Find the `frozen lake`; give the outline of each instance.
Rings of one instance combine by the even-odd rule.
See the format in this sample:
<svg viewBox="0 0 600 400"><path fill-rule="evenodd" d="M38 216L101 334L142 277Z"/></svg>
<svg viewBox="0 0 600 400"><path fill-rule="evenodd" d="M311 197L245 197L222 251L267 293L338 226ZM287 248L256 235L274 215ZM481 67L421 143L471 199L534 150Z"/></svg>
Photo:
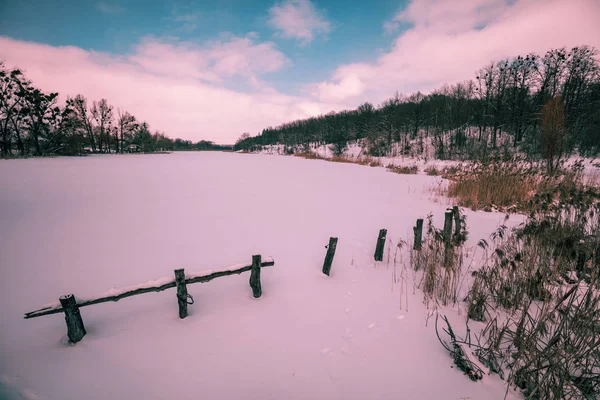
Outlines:
<svg viewBox="0 0 600 400"><path fill-rule="evenodd" d="M433 326L425 327L426 313L419 290L413 295L412 280L408 282L408 305L399 285L392 285L392 265L373 266L373 254L378 231L387 228L394 245L400 238L411 242L414 222L432 212L439 227L447 205L434 200L431 190L441 179L422 175L397 175L381 169L279 156L195 152L164 155L133 155L0 161L0 322L0 398L53 399L105 399L109 398L178 399L218 398L225 399L477 399L500 398L504 395L504 384L493 376L474 383L451 366L453 362L437 340ZM65 345L66 327L61 313L25 321L22 315L69 293L84 297L174 274L176 267L195 272L250 261L252 253L275 258L276 265L262 270L263 297L252 299L247 273L187 287L196 300L187 319L178 320L176 295L173 289L80 309L89 334L76 346ZM500 224L502 214L469 212L470 242L485 238ZM330 278L320 274L329 236L340 238Z"/></svg>

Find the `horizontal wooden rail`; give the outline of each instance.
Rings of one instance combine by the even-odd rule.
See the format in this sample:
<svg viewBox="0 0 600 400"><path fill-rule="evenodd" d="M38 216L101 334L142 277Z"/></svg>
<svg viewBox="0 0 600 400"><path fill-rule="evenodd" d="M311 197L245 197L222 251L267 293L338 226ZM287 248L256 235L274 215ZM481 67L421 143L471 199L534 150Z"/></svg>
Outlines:
<svg viewBox="0 0 600 400"><path fill-rule="evenodd" d="M177 286L174 278L164 278L158 280L135 286L135 287L113 290L109 291L106 295L97 298L78 301L77 305L79 308L92 305L111 301L115 302L128 297L151 292L160 292ZM207 282L219 277L240 274L247 271L251 271L252 265L237 264L230 267L226 270L216 271L208 271L195 274L186 274L185 284L203 282ZM52 314L61 313L64 311L59 301L48 306L25 314L23 318L28 319ZM271 266L275 264L272 258L260 263L261 268Z"/></svg>

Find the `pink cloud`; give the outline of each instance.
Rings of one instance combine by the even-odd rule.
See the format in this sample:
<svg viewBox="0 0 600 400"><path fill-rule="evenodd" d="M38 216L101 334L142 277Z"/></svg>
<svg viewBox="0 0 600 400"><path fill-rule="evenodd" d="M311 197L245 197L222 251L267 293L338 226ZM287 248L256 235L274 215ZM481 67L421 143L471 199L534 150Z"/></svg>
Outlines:
<svg viewBox="0 0 600 400"><path fill-rule="evenodd" d="M27 77L45 91L58 91L64 97L80 93L92 100L106 98L114 105L130 111L140 119L148 121L153 129L161 130L172 136L195 140L206 139L224 143L232 143L244 132L256 133L268 126L329 111L323 105L304 98L282 95L260 81L260 75L283 67L289 61L270 43L256 44L251 36L243 38L232 37L228 40L211 42L201 46L188 43L170 43L148 38L135 47L133 54L119 56L91 51L69 46L56 47L0 37L0 57L9 67L16 66L25 69ZM222 88L222 82L233 76L242 76L257 88L250 94Z"/></svg>
<svg viewBox="0 0 600 400"><path fill-rule="evenodd" d="M418 1L412 1L407 8L398 13L393 20L399 22L403 21L414 24L416 29L425 29L436 32L455 33L464 32L493 21L501 13L505 11L507 4L505 0L455 0L451 1L443 0L420 0Z"/></svg>
<svg viewBox="0 0 600 400"><path fill-rule="evenodd" d="M196 78L210 82L218 82L225 78L239 76L254 79L260 74L277 71L290 62L283 53L276 49L275 44L271 42L255 43L253 39L254 35L250 34L245 37L231 37L226 40L218 40L207 42L202 45L190 42L168 42L152 38L145 38L135 48L134 53L128 56L128 60L147 71L162 75Z"/></svg>
<svg viewBox="0 0 600 400"><path fill-rule="evenodd" d="M312 85L311 92L322 102L343 102L350 107L366 100L380 102L395 92L428 91L447 83L473 78L475 71L490 61L532 52L543 53L550 49L565 46L570 47L584 44L600 47L600 2L593 0L517 0L511 4L501 0L413 0L406 9L400 11L392 20L385 23L383 28L390 32L396 22L408 22L413 26L399 35L394 41L390 50L371 63L348 64L338 67L329 80Z"/></svg>
<svg viewBox="0 0 600 400"><path fill-rule="evenodd" d="M301 45L306 45L312 41L317 35L326 34L331 30L331 24L324 16L322 12L313 5L310 0L287 0L283 2L276 4L269 10L270 17L269 24L280 32L281 37L288 38L293 38L299 40Z"/></svg>

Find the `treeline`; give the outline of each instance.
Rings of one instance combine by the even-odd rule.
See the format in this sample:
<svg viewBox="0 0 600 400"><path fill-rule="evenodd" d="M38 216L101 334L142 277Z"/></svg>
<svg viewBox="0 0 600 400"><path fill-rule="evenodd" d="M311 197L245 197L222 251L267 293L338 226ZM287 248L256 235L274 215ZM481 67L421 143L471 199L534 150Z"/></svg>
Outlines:
<svg viewBox="0 0 600 400"><path fill-rule="evenodd" d="M209 151L229 151L233 150L233 145L222 145L216 144L211 141L202 140L196 143L189 140L175 139L173 146L173 150L192 151L192 150Z"/></svg>
<svg viewBox="0 0 600 400"><path fill-rule="evenodd" d="M479 70L473 79L453 85L446 85L426 96L419 92L407 96L398 94L377 107L367 102L352 111L334 112L317 117L296 121L265 129L257 136L242 135L235 146L236 150L254 150L266 145L283 144L288 152L310 148L309 143L329 144L334 153L342 155L349 141L359 140L370 155L378 156L417 153L423 149L414 149L427 143L434 147L436 158L483 157L496 148L517 148L529 154L540 154L543 148L540 115L543 106L553 99L559 99L564 110L568 150L576 149L582 154L590 155L600 153L600 68L596 48L581 46L569 50L562 48L549 51L543 56L531 54L488 64Z"/></svg>
<svg viewBox="0 0 600 400"><path fill-rule="evenodd" d="M75 155L93 153L153 152L175 150L231 150L230 146L221 146L209 141L201 141L197 143L180 139L173 140L160 131L151 132L149 124L144 121L139 121L134 115L110 105L106 99L89 103L83 95L67 98L64 106L58 103L58 93L46 93L33 85L19 69L8 69L0 60L0 157L62 155Z"/></svg>

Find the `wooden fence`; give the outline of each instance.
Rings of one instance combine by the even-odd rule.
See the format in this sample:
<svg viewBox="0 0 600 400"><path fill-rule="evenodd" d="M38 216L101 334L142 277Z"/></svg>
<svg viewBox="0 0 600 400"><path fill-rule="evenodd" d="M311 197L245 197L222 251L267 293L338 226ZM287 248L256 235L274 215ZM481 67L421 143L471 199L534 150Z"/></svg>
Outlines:
<svg viewBox="0 0 600 400"><path fill-rule="evenodd" d="M99 297L77 301L73 294L62 296L59 301L37 310L25 314L24 318L29 319L57 313L64 313L67 326L68 339L72 343L78 343L86 333L79 308L111 301L118 301L124 298L151 292L160 292L170 288L177 288L177 296L180 318L187 317L187 306L193 303L193 299L187 292L187 285L200 282L208 282L216 278L251 271L249 283L255 298L261 297L262 293L260 274L261 268L275 265L273 258L263 261L260 255L253 255L251 265L238 264L219 271L208 271L195 274L185 274L184 269L175 270L175 278L164 278L136 286L120 289L114 289Z"/></svg>
<svg viewBox="0 0 600 400"><path fill-rule="evenodd" d="M460 241L462 237L460 219L460 211L458 205L447 209L445 213L444 226L442 233L446 250L446 258L448 257L449 251L452 246L453 242ZM327 251L322 270L323 273L329 276L338 241L337 237L331 237L327 246ZM375 248L374 259L377 263L383 261L384 248L387 240L387 229L380 229L377 239ZM423 234L423 218L416 219L416 225L413 229L414 238L413 239L413 250L418 251L422 250ZM454 219L454 233L451 232Z"/></svg>
<svg viewBox="0 0 600 400"><path fill-rule="evenodd" d="M251 265L238 264L219 271L208 271L197 274L186 274L183 269L174 270L175 277L165 278L132 287L111 291L100 297L77 301L73 294L62 296L59 301L43 308L25 314L24 318L28 319L58 313L65 313L69 342L76 343L81 340L86 333L79 309L91 305L112 301L118 301L124 298L150 292L159 292L171 288L177 288L177 296L180 319L188 316L187 306L193 304L193 298L187 293L187 285L200 282L207 282L219 277L251 271L249 283L255 298L261 297L262 291L260 276L261 268L275 265L273 258L263 262L260 255L253 255ZM461 240L459 208L455 206L445 212L443 235L446 251L444 264L446 264L453 240ZM330 275L331 269L339 238L331 237L327 246L327 251L322 270L323 274ZM384 248L387 238L387 229L381 229L378 235L374 257L375 262L383 261ZM422 247L423 219L419 218L413 228L414 236L413 250L420 251ZM455 224L454 235L452 235L452 228L453 218Z"/></svg>

